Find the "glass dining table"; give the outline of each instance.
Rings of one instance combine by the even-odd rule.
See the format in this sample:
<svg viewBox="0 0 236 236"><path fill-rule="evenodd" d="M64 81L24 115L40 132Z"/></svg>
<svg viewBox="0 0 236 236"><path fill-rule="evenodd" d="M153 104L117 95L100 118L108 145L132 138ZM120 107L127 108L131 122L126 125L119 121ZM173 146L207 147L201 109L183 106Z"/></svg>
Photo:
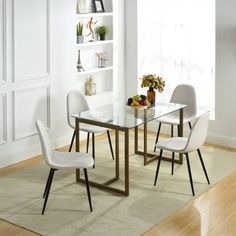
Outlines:
<svg viewBox="0 0 236 236"><path fill-rule="evenodd" d="M136 108L126 105L124 101L118 101L111 104L106 105L73 115L75 119L76 141L76 151L80 152L80 123L84 123L104 127L115 131L115 176L104 183L101 183L90 181L91 185L105 190L121 194L127 196L129 195L129 131L134 129L134 153L143 156L144 160L144 165L146 165L159 157L157 153L147 153L147 124L152 121L160 117L179 110L180 129L179 136L183 136L183 112L186 105L173 103L157 103L151 106L147 107ZM119 143L119 131L124 132L124 188L121 189L110 185L120 179ZM138 130L140 125L143 125L143 150L138 150L139 133ZM80 176L80 171L76 169L76 182L85 182ZM182 164L182 156L180 155L178 160L175 160L176 163ZM171 161L171 158L164 157L163 160Z"/></svg>

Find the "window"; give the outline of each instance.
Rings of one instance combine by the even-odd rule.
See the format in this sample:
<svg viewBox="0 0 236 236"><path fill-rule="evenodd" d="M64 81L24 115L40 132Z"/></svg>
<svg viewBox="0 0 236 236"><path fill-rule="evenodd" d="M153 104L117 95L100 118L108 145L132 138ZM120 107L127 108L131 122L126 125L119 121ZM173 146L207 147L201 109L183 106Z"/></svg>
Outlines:
<svg viewBox="0 0 236 236"><path fill-rule="evenodd" d="M212 118L214 118L215 106L215 0L138 0L138 73L140 78L142 74L153 73L162 76L166 82L166 87L164 92L159 96L161 101L168 101L173 90L177 85L183 83L191 84L196 88L198 109L209 110Z"/></svg>

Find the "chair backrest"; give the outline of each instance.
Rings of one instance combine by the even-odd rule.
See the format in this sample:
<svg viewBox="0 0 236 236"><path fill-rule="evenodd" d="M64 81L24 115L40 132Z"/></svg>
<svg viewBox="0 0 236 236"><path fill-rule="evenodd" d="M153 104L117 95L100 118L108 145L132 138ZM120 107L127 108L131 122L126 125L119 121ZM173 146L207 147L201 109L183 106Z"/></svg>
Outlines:
<svg viewBox="0 0 236 236"><path fill-rule="evenodd" d="M193 126L190 132L189 136L185 149L186 152L190 152L196 150L202 145L204 144L207 134L208 126L209 116L208 112L207 112L198 117Z"/></svg>
<svg viewBox="0 0 236 236"><path fill-rule="evenodd" d="M52 161L53 152L47 131L42 121L41 120L37 120L36 123L36 125L38 132L40 140L42 152L44 159L48 165L51 165Z"/></svg>
<svg viewBox="0 0 236 236"><path fill-rule="evenodd" d="M67 119L68 123L73 129L74 125L75 127L74 120L71 116L75 114L77 114L90 109L87 102L84 96L79 91L75 90L72 91L70 91L67 96Z"/></svg>
<svg viewBox="0 0 236 236"><path fill-rule="evenodd" d="M177 85L172 94L170 101L174 103L178 103L187 105L187 106L184 110L184 116L187 117L191 117L195 115L196 115L197 105L196 99L196 95L194 87L190 85L186 84Z"/></svg>

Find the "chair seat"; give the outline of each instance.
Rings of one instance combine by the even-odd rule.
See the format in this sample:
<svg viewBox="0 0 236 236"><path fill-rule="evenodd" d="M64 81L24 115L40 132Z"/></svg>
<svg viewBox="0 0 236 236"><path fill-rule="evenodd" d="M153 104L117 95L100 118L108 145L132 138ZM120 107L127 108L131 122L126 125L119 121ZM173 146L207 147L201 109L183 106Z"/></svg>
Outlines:
<svg viewBox="0 0 236 236"><path fill-rule="evenodd" d="M180 153L185 149L186 145L188 139L184 137L174 137L176 138L171 138L163 139L159 140L157 144L156 145L157 148L169 151L174 152Z"/></svg>
<svg viewBox="0 0 236 236"><path fill-rule="evenodd" d="M189 152L196 151L197 149L198 154L204 173L208 183L209 185L210 183L208 176L200 150L200 146L203 145L207 135L208 120L209 118L208 112L204 112L200 117L198 117L193 125L187 138L185 137L176 137L165 139L160 140L156 145L155 147L160 148L160 153L159 158L157 164L156 173L154 183L154 187L156 184L159 172L161 160L162 160L162 153L166 150L172 152L172 169L171 173L173 176L174 170L174 165L175 157L174 153L180 153L185 154L186 158L187 165L189 177L192 193L193 196L195 196L195 193L193 184L193 180L191 171L191 167L189 157Z"/></svg>
<svg viewBox="0 0 236 236"><path fill-rule="evenodd" d="M109 129L106 128L97 126L84 123L80 123L80 130L85 132L94 133L100 133L105 132ZM70 118L69 120L69 124L71 128L75 130L75 123L74 118Z"/></svg>
<svg viewBox="0 0 236 236"><path fill-rule="evenodd" d="M109 129L102 127L96 126L83 123L81 123L80 126L80 130L83 131L93 133L100 133L105 132Z"/></svg>
<svg viewBox="0 0 236 236"><path fill-rule="evenodd" d="M52 160L51 167L57 169L68 169L72 168L75 169L84 168L88 168L93 167L94 163L94 161L92 157L89 154L77 152L62 152L54 151L53 154Z"/></svg>
<svg viewBox="0 0 236 236"><path fill-rule="evenodd" d="M80 123L80 131L82 131L92 133L100 133L105 132L109 129L106 128L92 125L83 123ZM72 126L73 129L75 129L75 126Z"/></svg>
<svg viewBox="0 0 236 236"><path fill-rule="evenodd" d="M166 115L157 119L158 122L168 124L179 125L179 112L174 112L168 115ZM183 123L186 123L194 120L195 118L196 120L196 116L189 116L185 115L183 121Z"/></svg>

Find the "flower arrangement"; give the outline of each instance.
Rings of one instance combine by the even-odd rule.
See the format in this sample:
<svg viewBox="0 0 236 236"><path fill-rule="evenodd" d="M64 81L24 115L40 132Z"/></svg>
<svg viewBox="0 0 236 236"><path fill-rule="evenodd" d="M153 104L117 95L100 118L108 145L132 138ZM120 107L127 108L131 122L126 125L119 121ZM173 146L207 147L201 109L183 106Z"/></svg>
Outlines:
<svg viewBox="0 0 236 236"><path fill-rule="evenodd" d="M162 77L158 76L157 76L154 74L151 74L147 75L143 75L141 79L142 80L141 85L142 89L144 87L148 87L152 89L157 89L160 93L164 91L165 83L165 82Z"/></svg>

